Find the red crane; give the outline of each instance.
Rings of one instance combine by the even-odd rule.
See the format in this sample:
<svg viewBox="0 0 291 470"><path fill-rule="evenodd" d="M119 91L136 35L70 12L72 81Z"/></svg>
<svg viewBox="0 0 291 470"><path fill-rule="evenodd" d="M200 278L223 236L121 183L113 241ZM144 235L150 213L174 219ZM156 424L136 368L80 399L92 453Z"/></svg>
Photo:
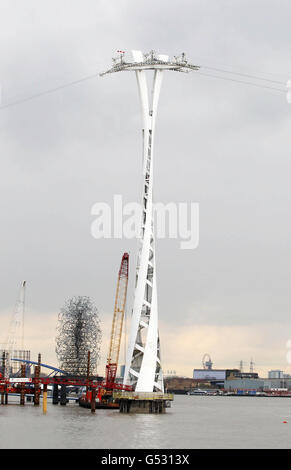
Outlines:
<svg viewBox="0 0 291 470"><path fill-rule="evenodd" d="M118 390L131 391L132 387L128 385L124 385L116 382L116 377L121 341L123 322L124 318L127 294L129 262L129 254L124 252L118 274L117 288L116 292L110 342L105 373L105 378L101 386L97 386L98 391L97 395L98 401L97 407L119 407L118 403L114 403L112 399L113 390ZM91 402L92 396L92 391L88 389L93 387L89 386L86 392L80 400L80 404Z"/></svg>
<svg viewBox="0 0 291 470"><path fill-rule="evenodd" d="M115 384L119 356L123 323L124 318L127 294L129 262L129 254L124 252L122 259L118 275L118 279L115 300L113 317L109 349L105 375L105 389L113 389Z"/></svg>

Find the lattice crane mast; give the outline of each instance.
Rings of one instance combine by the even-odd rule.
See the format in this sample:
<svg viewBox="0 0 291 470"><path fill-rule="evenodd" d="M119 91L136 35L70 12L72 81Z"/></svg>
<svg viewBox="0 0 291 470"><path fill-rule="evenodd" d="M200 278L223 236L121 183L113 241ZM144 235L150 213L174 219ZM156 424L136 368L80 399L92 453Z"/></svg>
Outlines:
<svg viewBox="0 0 291 470"><path fill-rule="evenodd" d="M105 385L106 389L114 388L118 364L120 350L122 331L126 303L128 282L129 258L129 254L124 252L122 259L118 275L118 279L115 300L114 310L111 333L109 351L107 359Z"/></svg>
<svg viewBox="0 0 291 470"><path fill-rule="evenodd" d="M11 367L11 360L14 353L17 349L24 349L24 322L25 302L26 280L21 283L20 291L10 325L9 330L8 336L6 341L5 350L8 356L6 362L6 368L5 375L9 375Z"/></svg>

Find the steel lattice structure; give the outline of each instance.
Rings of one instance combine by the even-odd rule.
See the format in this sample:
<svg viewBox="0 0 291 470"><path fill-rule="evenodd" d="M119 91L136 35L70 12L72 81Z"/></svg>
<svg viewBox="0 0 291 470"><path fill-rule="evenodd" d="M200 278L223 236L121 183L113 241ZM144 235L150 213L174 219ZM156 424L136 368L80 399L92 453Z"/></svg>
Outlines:
<svg viewBox="0 0 291 470"><path fill-rule="evenodd" d="M18 297L13 315L11 319L8 336L4 345L2 353L4 351L6 355L6 359L5 376L7 377L11 374L16 372L15 368L13 371L13 364L11 363L11 359L16 357L25 359L29 359L30 355L30 352L24 350L24 323L25 305L26 285L26 281L23 281L20 288L19 297Z"/></svg>
<svg viewBox="0 0 291 470"><path fill-rule="evenodd" d="M143 120L143 197L142 201L143 209L140 244L136 270L136 283L129 341L124 380L124 384L132 385L139 392L163 392L164 388L160 352L160 344L158 326L158 316L155 249L153 206L153 149L156 118L159 97L164 71L169 70L179 72L189 72L200 68L187 62L185 54L171 60L165 55L156 55L154 51L144 55L141 51L132 51L133 61L125 61L124 52L119 51L121 56L117 59L113 59L113 67L99 75L104 75L122 71L134 71L136 74L141 104ZM146 74L147 70L152 70L154 74L151 94L149 97Z"/></svg>
<svg viewBox="0 0 291 470"><path fill-rule="evenodd" d="M87 371L88 350L91 354L91 373L95 372L97 365L97 361L99 357L101 336L100 324L98 311L89 297L80 296L69 299L59 313L57 330L56 347L56 352L60 364L60 368L73 375L87 376Z"/></svg>
<svg viewBox="0 0 291 470"><path fill-rule="evenodd" d="M110 340L109 352L108 355L106 369L106 386L109 387L110 385L115 383L116 373L118 364L122 331L124 318L128 284L129 254L124 252L121 263L118 275L118 279L115 299L114 310Z"/></svg>

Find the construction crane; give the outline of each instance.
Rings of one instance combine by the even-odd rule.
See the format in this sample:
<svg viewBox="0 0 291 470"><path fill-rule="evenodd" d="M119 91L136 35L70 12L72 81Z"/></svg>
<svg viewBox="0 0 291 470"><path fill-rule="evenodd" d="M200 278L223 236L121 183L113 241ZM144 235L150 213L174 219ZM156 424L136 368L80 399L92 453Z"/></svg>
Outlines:
<svg viewBox="0 0 291 470"><path fill-rule="evenodd" d="M9 329L8 335L5 346L5 351L7 355L5 375L9 375L11 367L11 360L15 351L18 349L23 350L24 348L24 321L25 305L25 301L26 281L23 281L21 284L19 296L17 300L14 312L11 321Z"/></svg>
<svg viewBox="0 0 291 470"><path fill-rule="evenodd" d="M105 388L108 390L114 388L115 383L119 357L121 340L123 323L124 318L127 294L128 283L129 253L124 253L122 259L118 275L118 279L115 300L110 342L105 374Z"/></svg>
<svg viewBox="0 0 291 470"><path fill-rule="evenodd" d="M98 401L96 405L99 408L115 408L119 407L119 403L114 403L112 399L113 389L130 391L132 387L115 383L120 350L122 331L124 318L127 294L129 262L129 254L124 252L122 259L118 275L118 279L115 300L109 349L105 373L105 378L98 390L97 397ZM80 398L78 403L82 406L88 406L92 399L92 391L88 390ZM90 355L88 355L88 370L90 369L89 360Z"/></svg>

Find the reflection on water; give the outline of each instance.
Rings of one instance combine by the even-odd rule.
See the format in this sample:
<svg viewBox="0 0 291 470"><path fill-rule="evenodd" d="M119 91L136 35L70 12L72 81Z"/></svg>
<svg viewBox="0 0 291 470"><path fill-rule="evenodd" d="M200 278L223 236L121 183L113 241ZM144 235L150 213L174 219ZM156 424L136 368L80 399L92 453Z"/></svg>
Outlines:
<svg viewBox="0 0 291 470"><path fill-rule="evenodd" d="M0 406L0 429L1 433L0 448L143 448L154 449L205 448L291 448L291 401L286 398L223 397L176 396L171 408L163 415L122 414L115 410L97 410L94 415L88 410L71 403L65 407L49 405L47 414L43 415L41 406L35 407L29 403L22 407L15 403L7 406ZM283 420L287 422L290 415L290 424L283 424Z"/></svg>

